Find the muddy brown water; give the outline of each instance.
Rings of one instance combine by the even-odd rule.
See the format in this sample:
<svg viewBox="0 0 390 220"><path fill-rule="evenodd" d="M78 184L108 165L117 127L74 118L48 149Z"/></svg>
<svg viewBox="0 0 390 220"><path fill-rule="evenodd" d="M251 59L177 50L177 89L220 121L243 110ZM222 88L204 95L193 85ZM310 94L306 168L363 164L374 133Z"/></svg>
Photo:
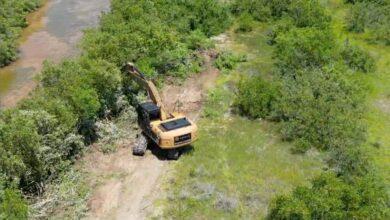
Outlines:
<svg viewBox="0 0 390 220"><path fill-rule="evenodd" d="M83 30L87 28L94 27L98 24L99 18L103 11L108 11L110 7L110 0L48 0L44 6L37 11L28 16L29 26L23 30L19 43L19 59L10 65L0 69L0 107L12 107L20 100L28 95L35 85L34 80L34 76L42 69L43 63L46 60L57 62L67 57L71 57L76 55L80 52L77 46L83 34Z"/></svg>

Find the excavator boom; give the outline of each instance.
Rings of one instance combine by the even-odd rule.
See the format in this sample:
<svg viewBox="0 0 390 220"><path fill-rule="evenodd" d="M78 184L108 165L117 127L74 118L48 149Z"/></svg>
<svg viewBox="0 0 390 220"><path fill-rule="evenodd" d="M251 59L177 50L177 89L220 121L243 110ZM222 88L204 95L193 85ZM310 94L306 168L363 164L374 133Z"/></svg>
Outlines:
<svg viewBox="0 0 390 220"><path fill-rule="evenodd" d="M153 103L157 105L160 109L160 119L164 121L168 119L168 115L165 109L165 107L160 96L156 87L153 82L147 79L146 78L143 73L137 69L133 63L126 63L125 68L133 79L140 85L145 89L147 90L149 96Z"/></svg>

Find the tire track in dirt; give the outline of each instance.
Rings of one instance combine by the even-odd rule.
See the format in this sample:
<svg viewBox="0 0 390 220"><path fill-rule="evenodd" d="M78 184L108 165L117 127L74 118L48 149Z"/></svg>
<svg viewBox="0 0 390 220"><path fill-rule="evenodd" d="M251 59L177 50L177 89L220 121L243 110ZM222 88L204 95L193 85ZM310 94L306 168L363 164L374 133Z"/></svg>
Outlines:
<svg viewBox="0 0 390 220"><path fill-rule="evenodd" d="M86 172L94 177L89 184L93 188L91 197L88 203L89 209L86 219L145 219L149 214L153 212L153 201L158 198L161 191L161 180L164 174L168 172L170 165L175 162L160 159L149 151L142 157L136 157L132 155L131 150L132 143L127 143L119 148L116 152L108 155L102 153L95 149L84 158L83 162ZM205 53L204 71L189 78L180 86L176 85L168 85L163 88L161 95L165 104L169 111L179 110L195 121L199 118L202 106L208 91L214 85L219 73L217 69L213 67L212 62L215 57L215 53Z"/></svg>

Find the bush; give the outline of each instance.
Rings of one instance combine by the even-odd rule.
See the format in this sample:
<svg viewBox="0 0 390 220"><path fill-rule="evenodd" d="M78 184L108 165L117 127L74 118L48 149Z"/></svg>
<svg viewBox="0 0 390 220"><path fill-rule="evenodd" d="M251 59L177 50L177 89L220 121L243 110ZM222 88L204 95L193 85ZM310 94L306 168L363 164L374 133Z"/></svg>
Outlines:
<svg viewBox="0 0 390 220"><path fill-rule="evenodd" d="M249 14L245 13L246 14L241 15L239 19L238 20L238 25L239 25L237 29L236 28L236 32L249 32L253 30L255 24L253 19Z"/></svg>
<svg viewBox="0 0 390 220"><path fill-rule="evenodd" d="M341 55L346 65L352 69L356 71L359 71L367 73L368 72L373 72L375 69L375 62L374 60L368 53L357 46L351 45L347 43L346 43L344 47L341 51Z"/></svg>
<svg viewBox="0 0 390 220"><path fill-rule="evenodd" d="M237 65L238 63L247 61L246 60L246 56L242 55L236 55L230 52L222 52L222 53L218 55L217 59L215 61L214 65L220 70L226 70L224 69L230 70L234 69Z"/></svg>
<svg viewBox="0 0 390 220"><path fill-rule="evenodd" d="M294 28L289 31L278 35L276 39L276 48L275 55L277 59L277 66L283 74L290 74L299 69L306 68L316 68L324 66L335 60L334 53L335 42L330 30L320 30L316 28Z"/></svg>
<svg viewBox="0 0 390 220"><path fill-rule="evenodd" d="M328 28L331 20L330 14L329 16L324 7L320 5L320 3L316 0L297 0L292 2L288 10L288 15L292 20L295 26L300 28L307 27L314 27L322 29Z"/></svg>
<svg viewBox="0 0 390 220"><path fill-rule="evenodd" d="M329 149L358 146L365 140L365 130L362 124L363 110L363 99L360 90L357 86L343 78L340 70L330 68L322 70L300 70L289 76L284 76L282 79L281 94L276 106L279 117L283 118L282 133L285 140L299 140L296 142L298 151L303 151L309 147L315 147L321 149Z"/></svg>
<svg viewBox="0 0 390 220"><path fill-rule="evenodd" d="M342 179L337 177L331 173L327 172L314 179L311 187L299 187L294 190L291 196L279 196L273 202L269 216L270 219L385 219L389 212L386 204L388 200L384 186L376 179L370 175L366 177L356 179L352 182L347 182Z"/></svg>
<svg viewBox="0 0 390 220"><path fill-rule="evenodd" d="M0 219L5 219L3 220L12 219L19 220L28 219L28 207L26 201L22 198L21 194L18 190L12 189L6 189L2 192L0 188Z"/></svg>
<svg viewBox="0 0 390 220"><path fill-rule="evenodd" d="M370 37L373 41L382 42L388 45L390 44L390 12L389 14L390 6L390 1L372 1L360 0L358 1L354 1L351 3L355 3L351 8L347 17L346 21L348 30L359 33L368 31L370 34L369 39Z"/></svg>
<svg viewBox="0 0 390 220"><path fill-rule="evenodd" d="M271 14L274 18L280 18L289 11L289 7L293 0L268 0L267 2L270 8Z"/></svg>
<svg viewBox="0 0 390 220"><path fill-rule="evenodd" d="M239 110L242 114L250 116L252 118L270 118L275 107L276 100L279 96L279 89L272 83L266 81L258 76L254 76L241 79L237 87L237 95L235 99L235 106L237 106Z"/></svg>
<svg viewBox="0 0 390 220"><path fill-rule="evenodd" d="M310 212L308 208L304 202L290 196L279 196L274 200L272 205L271 208L268 219L285 220L287 219L302 220L310 219Z"/></svg>
<svg viewBox="0 0 390 220"><path fill-rule="evenodd" d="M270 9L267 5L267 1L265 0L236 0L231 4L231 9L232 13L239 17L240 16L247 14L251 16L254 19L258 21L267 21L271 17L271 13Z"/></svg>
<svg viewBox="0 0 390 220"><path fill-rule="evenodd" d="M292 19L288 17L285 17L276 22L275 23L269 30L267 34L268 38L267 43L270 45L274 45L276 44L276 40L278 36L278 35L283 34L290 31L294 27Z"/></svg>

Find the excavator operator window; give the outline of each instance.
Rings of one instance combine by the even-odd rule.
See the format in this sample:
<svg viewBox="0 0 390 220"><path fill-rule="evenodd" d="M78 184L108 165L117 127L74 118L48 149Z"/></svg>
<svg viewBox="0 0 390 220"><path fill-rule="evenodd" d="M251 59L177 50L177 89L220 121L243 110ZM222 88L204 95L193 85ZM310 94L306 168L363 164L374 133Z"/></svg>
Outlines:
<svg viewBox="0 0 390 220"><path fill-rule="evenodd" d="M140 106L144 112L146 112L149 116L149 120L154 121L152 120L156 120L160 118L160 107L159 107L155 104L152 102L148 102L140 104Z"/></svg>

